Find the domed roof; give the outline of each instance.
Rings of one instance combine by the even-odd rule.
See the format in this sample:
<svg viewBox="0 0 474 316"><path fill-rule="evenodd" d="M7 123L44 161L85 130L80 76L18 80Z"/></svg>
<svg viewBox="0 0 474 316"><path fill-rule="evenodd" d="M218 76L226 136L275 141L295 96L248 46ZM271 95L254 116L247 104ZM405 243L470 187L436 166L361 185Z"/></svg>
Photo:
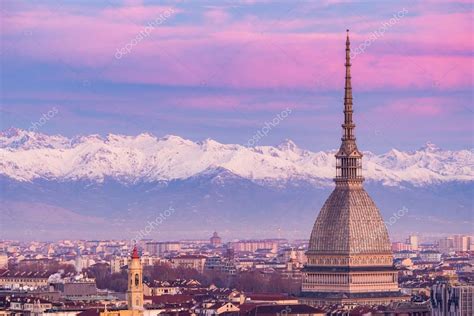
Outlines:
<svg viewBox="0 0 474 316"><path fill-rule="evenodd" d="M391 245L385 224L376 205L361 185L355 186L350 185L346 186L337 186L324 204L317 218L312 231L310 239L308 253L332 254L348 254L391 253Z"/></svg>

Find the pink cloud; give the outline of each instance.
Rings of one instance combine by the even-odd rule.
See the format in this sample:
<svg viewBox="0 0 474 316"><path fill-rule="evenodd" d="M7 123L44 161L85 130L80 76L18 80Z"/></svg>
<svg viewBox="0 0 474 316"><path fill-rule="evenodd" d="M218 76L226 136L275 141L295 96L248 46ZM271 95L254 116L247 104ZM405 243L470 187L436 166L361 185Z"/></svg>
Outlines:
<svg viewBox="0 0 474 316"><path fill-rule="evenodd" d="M229 15L225 10L212 8L204 13L205 23L201 25L173 25L164 23L152 31L150 36L140 41L129 54L117 61L114 56L117 50L125 46L143 30L143 24L168 9L173 8L177 15L182 14L178 9L166 6L144 6L134 4L126 7L101 9L94 15L84 15L71 10L53 10L43 7L4 16L2 34L12 47L11 54L41 61L64 63L72 68L85 67L100 70L103 79L118 82L147 83L165 85L230 87L235 88L281 88L327 90L340 89L343 82L344 34L326 33L296 33L292 30L310 26L315 22L308 19L282 21L275 23L252 16L247 16L240 20L229 22ZM470 35L470 13L460 13L405 16L353 61L353 81L358 90L383 89L451 89L468 88L472 86L472 42ZM363 42L372 31L379 27L381 21L373 21L363 24L357 16L343 24L356 24L355 30L351 33L353 48ZM17 36L31 30L31 36ZM324 18L319 24L329 23Z"/></svg>
<svg viewBox="0 0 474 316"><path fill-rule="evenodd" d="M378 115L382 115L410 117L437 117L456 111L456 108L451 99L438 97L414 97L412 98L403 98L381 106L374 109L374 113Z"/></svg>
<svg viewBox="0 0 474 316"><path fill-rule="evenodd" d="M225 9L217 8L210 8L212 9L205 11L204 15L207 21L205 22L212 24L223 24L229 20L230 16L226 11Z"/></svg>

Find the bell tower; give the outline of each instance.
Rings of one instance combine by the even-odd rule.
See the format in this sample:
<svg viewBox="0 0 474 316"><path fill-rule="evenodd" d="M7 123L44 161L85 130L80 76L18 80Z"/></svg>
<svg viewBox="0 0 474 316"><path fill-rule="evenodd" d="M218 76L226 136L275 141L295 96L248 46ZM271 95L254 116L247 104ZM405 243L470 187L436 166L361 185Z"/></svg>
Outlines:
<svg viewBox="0 0 474 316"><path fill-rule="evenodd" d="M136 245L132 252L128 267L128 280L127 301L129 310L143 310L143 282L142 284L143 276L143 271L142 266L140 261L140 257Z"/></svg>

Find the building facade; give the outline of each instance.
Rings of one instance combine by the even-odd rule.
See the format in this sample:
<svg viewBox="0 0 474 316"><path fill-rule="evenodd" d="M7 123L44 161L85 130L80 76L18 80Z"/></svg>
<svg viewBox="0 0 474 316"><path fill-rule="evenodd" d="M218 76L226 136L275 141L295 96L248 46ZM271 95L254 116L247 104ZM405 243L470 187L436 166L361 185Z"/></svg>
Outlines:
<svg viewBox="0 0 474 316"><path fill-rule="evenodd" d="M410 235L407 240L407 243L411 246L411 250L416 251L418 251L419 245L419 239L417 235Z"/></svg>
<svg viewBox="0 0 474 316"><path fill-rule="evenodd" d="M458 285L446 283L432 285L430 301L431 299L432 315L435 316L470 316L474 315L474 286L470 285Z"/></svg>
<svg viewBox="0 0 474 316"><path fill-rule="evenodd" d="M277 253L279 244L276 241L272 240L242 240L238 241L232 242L229 243L229 247L233 249L236 252L255 252L260 249L267 249L273 253Z"/></svg>
<svg viewBox="0 0 474 316"><path fill-rule="evenodd" d="M165 254L171 252L177 252L181 251L181 243L177 241L176 242L170 241L172 242L150 242L146 243L145 248L146 251L151 255L163 256Z"/></svg>
<svg viewBox="0 0 474 316"><path fill-rule="evenodd" d="M362 166L362 153L358 150L354 133L355 125L352 118L353 111L351 77L350 46L349 35L347 34L346 45L344 115L342 143L336 155L336 187L323 206L316 220L311 234L307 255L308 261L303 270L301 302L313 305L332 304L354 305L359 304L384 304L405 299L398 288L398 276L393 264L391 245L386 227L377 207L363 187Z"/></svg>
<svg viewBox="0 0 474 316"><path fill-rule="evenodd" d="M222 241L221 237L219 237L217 232L214 232L211 238L210 239L210 245L215 246L213 247L218 247L222 245Z"/></svg>
<svg viewBox="0 0 474 316"><path fill-rule="evenodd" d="M181 255L171 259L172 266L175 268L181 267L180 268L194 269L200 272L201 274L204 270L204 268L207 257L202 255Z"/></svg>

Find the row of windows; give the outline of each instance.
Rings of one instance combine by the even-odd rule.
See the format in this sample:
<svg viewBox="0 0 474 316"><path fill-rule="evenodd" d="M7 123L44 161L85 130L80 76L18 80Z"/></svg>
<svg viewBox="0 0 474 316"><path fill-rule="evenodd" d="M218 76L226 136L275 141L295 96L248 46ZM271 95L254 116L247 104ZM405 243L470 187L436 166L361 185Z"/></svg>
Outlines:
<svg viewBox="0 0 474 316"><path fill-rule="evenodd" d="M320 284L372 284L385 283L396 282L397 277L396 274L390 273L385 274L367 275L365 274L361 275L353 274L355 275L339 274L309 274L304 277L305 282L308 282Z"/></svg>
<svg viewBox="0 0 474 316"><path fill-rule="evenodd" d="M17 282L32 283L47 283L47 280L29 279L24 279L21 278L17 279L7 279L1 280L1 283Z"/></svg>

